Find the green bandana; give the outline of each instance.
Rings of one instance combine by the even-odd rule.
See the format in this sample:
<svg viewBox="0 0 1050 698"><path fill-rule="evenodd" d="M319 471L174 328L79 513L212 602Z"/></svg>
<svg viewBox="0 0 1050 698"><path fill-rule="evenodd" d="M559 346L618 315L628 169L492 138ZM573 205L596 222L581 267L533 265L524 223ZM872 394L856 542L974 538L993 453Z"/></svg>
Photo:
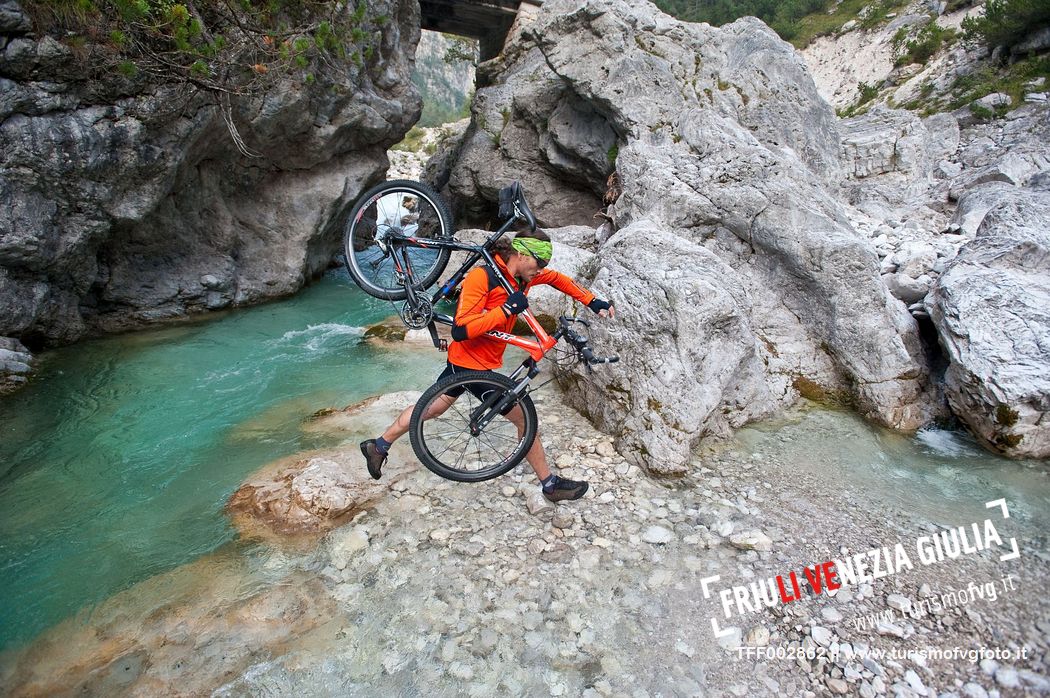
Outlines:
<svg viewBox="0 0 1050 698"><path fill-rule="evenodd" d="M512 240L511 245L517 252L531 256L537 259L540 263L541 267L546 266L552 255L552 243L534 238L516 238Z"/></svg>

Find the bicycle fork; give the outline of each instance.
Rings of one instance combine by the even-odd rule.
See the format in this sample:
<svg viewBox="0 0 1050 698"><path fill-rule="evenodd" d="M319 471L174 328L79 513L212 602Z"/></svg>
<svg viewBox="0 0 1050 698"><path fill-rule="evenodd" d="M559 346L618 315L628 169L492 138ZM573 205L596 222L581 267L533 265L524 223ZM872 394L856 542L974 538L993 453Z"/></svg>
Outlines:
<svg viewBox="0 0 1050 698"><path fill-rule="evenodd" d="M512 380L526 371L525 377L516 384L512 389L501 392L494 391L483 400L480 405L471 412L469 426L471 435L476 437L480 435L492 420L508 411L519 400L522 393L528 386L533 378L540 372L535 360L530 357L523 362L510 376Z"/></svg>

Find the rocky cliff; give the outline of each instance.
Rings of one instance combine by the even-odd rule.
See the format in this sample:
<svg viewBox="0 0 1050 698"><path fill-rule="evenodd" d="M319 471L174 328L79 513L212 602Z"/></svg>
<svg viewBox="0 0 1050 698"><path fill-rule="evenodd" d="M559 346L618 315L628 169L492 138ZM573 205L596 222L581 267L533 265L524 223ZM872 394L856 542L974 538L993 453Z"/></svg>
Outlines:
<svg viewBox="0 0 1050 698"><path fill-rule="evenodd" d="M952 341L948 334L966 335L966 322L993 323L994 307L983 321L965 310L950 332L942 318L959 318L958 308L939 313L921 301L953 280L948 270L961 246L987 244L971 239L994 201L962 223L952 223L958 197L985 181L1011 178L998 169L1008 151L1013 153L1012 186L1023 186L1047 165L1045 148L1020 125L994 145L964 133L950 114L926 120L891 110L840 123L819 93L801 56L757 20L743 19L721 28L678 22L644 2L572 2L553 0L532 24L519 27L500 59L482 65L473 118L446 184L465 220L489 215L497 188L507 180L522 179L541 223L564 241L556 264L579 268L584 281L618 305L619 321L593 329L595 344L621 354L621 363L596 373L568 375L569 396L599 427L619 437L619 448L656 473L681 473L696 442L772 413L803 396L849 404L876 424L912 431L952 409L994 448L1013 455L1043 455L1047 390L1036 383L1018 394L1004 395L994 376L1011 372L1002 359L963 370L983 343ZM1049 370L1047 327L1035 297L1010 306L1027 332L1024 376ZM623 190L615 204L603 209L606 179L614 171ZM590 224L599 210L611 220L588 234L556 226ZM1013 218L1031 222L1041 209L1035 203ZM1019 117L1029 126L1045 117L1045 110ZM1028 251L1042 244L1033 231L1022 243ZM943 391L938 378L946 361L952 364ZM995 429L975 426L1000 419Z"/></svg>
<svg viewBox="0 0 1050 698"><path fill-rule="evenodd" d="M425 105L418 125L425 127L434 127L461 119L468 107L469 100L474 88L475 74L474 64L467 60L446 61L446 55L453 48L463 52L472 49L476 44L433 31L423 31L416 52L416 68L412 80L419 90Z"/></svg>
<svg viewBox="0 0 1050 698"><path fill-rule="evenodd" d="M1050 243L1045 233L1050 214L1047 204L1050 163L1050 114L1043 105L1030 104L1007 114L1004 118L961 128L954 114L941 114L921 119L907 112L881 109L842 122L844 155L851 171L844 189L852 206L848 209L855 228L869 238L881 260L882 278L893 295L911 311L943 354L931 358L938 373L943 372L943 390L952 411L987 447L1011 456L1043 458L1050 454L1047 414L1050 410L1050 319L1044 310L1050 303L1047 260Z"/></svg>
<svg viewBox="0 0 1050 698"><path fill-rule="evenodd" d="M110 80L93 80L75 46L40 31L16 1L4 0L0 20L0 249L0 336L17 337L32 348L71 342L89 333L118 330L201 311L247 304L294 292L328 265L339 244L341 218L360 192L382 177L387 165L386 148L399 140L420 115L421 102L410 80L419 29L419 7L411 0L371 0L366 7L366 60L314 65L308 79L302 74L278 82L267 93L232 100L230 114L252 157L236 148L214 97L171 85L129 80L116 75Z"/></svg>
<svg viewBox="0 0 1050 698"><path fill-rule="evenodd" d="M881 282L875 250L851 226L842 203L835 196L841 182L840 138L834 113L819 96L801 58L762 23L747 19L720 28L682 23L641 2L573 3L552 1L491 70L493 86L477 91L474 122L448 184L452 193L468 200L491 200L491 190L507 178L522 178L542 224L592 223L610 171L618 172L623 193L608 212L618 230L603 232L596 258L585 267L585 281L620 308L619 323L594 330L599 346L616 347L622 362L599 374L573 376L578 406L603 428L621 437L620 448L657 473L681 473L696 442L769 414L805 393L840 397L880 424L915 430L936 413L916 322Z"/></svg>

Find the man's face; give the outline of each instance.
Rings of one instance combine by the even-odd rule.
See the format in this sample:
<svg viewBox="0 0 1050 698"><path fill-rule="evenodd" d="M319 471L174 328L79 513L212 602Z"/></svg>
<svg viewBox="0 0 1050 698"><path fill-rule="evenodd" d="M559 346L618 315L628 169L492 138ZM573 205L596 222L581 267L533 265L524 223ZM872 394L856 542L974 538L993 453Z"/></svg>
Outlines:
<svg viewBox="0 0 1050 698"><path fill-rule="evenodd" d="M530 282L537 276L541 269L537 259L527 254L519 254L520 260L518 267L518 276L522 278L526 283Z"/></svg>

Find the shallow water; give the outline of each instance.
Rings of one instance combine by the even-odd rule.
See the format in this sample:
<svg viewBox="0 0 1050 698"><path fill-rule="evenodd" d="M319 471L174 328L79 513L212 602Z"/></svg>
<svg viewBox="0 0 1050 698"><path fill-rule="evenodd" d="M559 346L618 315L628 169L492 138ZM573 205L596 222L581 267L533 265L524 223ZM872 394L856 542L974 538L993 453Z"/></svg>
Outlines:
<svg viewBox="0 0 1050 698"><path fill-rule="evenodd" d="M983 449L968 432L930 427L911 437L873 427L853 413L813 408L784 420L776 420L744 428L736 436L739 450L784 456L801 469L858 494L873 506L884 507L886 511L907 511L940 525L952 526L985 518L985 502L1006 498L1012 520L1032 533L1050 531L1050 463L1043 461L1014 461L997 456Z"/></svg>
<svg viewBox="0 0 1050 698"><path fill-rule="evenodd" d="M19 644L53 623L140 580L213 551L236 535L221 511L226 500L248 474L277 457L326 444L300 430L302 420L323 407L340 407L391 389L422 389L439 373L444 356L429 348L386 350L361 341L365 327L394 313L391 304L364 296L342 273L333 273L293 298L226 314L218 319L92 341L44 355L39 376L28 388L0 402L0 580L5 602L0 605L0 649Z"/></svg>

